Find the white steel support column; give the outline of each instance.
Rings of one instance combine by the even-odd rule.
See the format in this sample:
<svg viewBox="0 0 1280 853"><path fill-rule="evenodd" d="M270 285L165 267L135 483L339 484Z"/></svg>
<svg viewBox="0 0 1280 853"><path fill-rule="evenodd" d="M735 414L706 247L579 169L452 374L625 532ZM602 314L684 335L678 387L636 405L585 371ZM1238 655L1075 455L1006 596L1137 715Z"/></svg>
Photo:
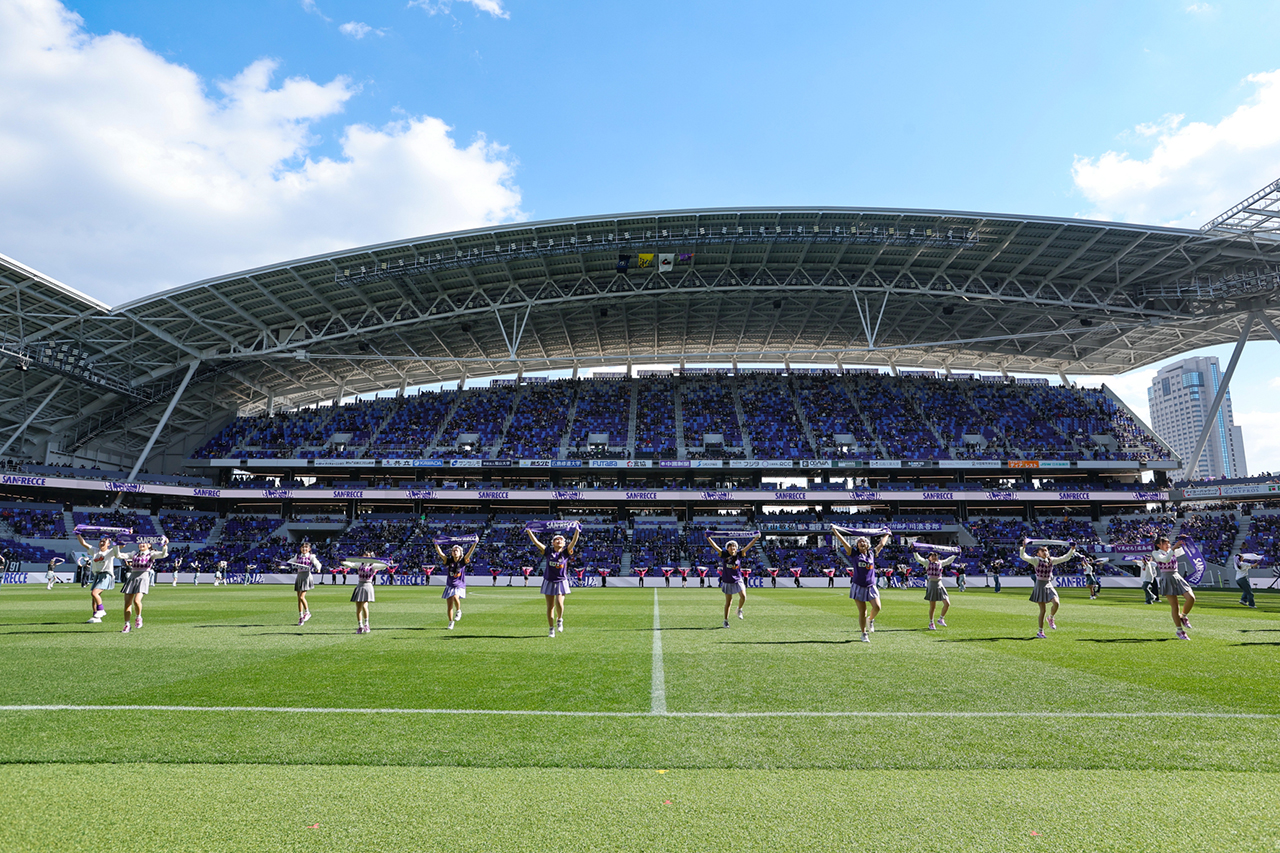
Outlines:
<svg viewBox="0 0 1280 853"><path fill-rule="evenodd" d="M62 387L66 380L65 378L60 378L49 394L31 413L0 448L0 454L6 452L16 439L24 433L27 428L39 414L43 409L54 397Z"/></svg>
<svg viewBox="0 0 1280 853"><path fill-rule="evenodd" d="M195 360L189 367L187 372L166 408L144 448L138 457L127 479L128 482L133 482L149 454L180 399L201 363Z"/></svg>
<svg viewBox="0 0 1280 853"><path fill-rule="evenodd" d="M1258 311L1258 320L1270 333L1277 342L1280 343L1280 332L1277 328L1266 315L1263 311Z"/></svg>
<svg viewBox="0 0 1280 853"><path fill-rule="evenodd" d="M1189 481L1194 476L1194 472L1203 453L1212 430L1216 427L1216 416L1227 392L1230 381L1258 313L1251 311L1245 318L1241 334L1234 349L1227 368L1220 381L1218 390L1206 415L1203 428L1192 453L1188 459L1184 460L1184 475Z"/></svg>

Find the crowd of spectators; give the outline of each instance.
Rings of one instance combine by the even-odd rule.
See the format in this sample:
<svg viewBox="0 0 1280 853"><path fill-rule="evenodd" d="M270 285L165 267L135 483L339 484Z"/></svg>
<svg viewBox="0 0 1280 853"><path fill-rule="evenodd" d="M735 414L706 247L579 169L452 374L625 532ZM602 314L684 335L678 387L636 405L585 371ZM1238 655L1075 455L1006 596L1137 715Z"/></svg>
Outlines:
<svg viewBox="0 0 1280 853"><path fill-rule="evenodd" d="M217 514L207 513L190 513L162 512L160 518L160 524L166 536L173 542L187 542L202 543L206 541L216 524L218 519Z"/></svg>
<svg viewBox="0 0 1280 853"><path fill-rule="evenodd" d="M68 537L63 510L58 506L41 507L35 506L7 507L0 509L0 520L7 524L16 536L31 539L63 539Z"/></svg>
<svg viewBox="0 0 1280 853"><path fill-rule="evenodd" d="M558 458L574 396L575 382L566 380L523 386L498 456L508 458Z"/></svg>
<svg viewBox="0 0 1280 853"><path fill-rule="evenodd" d="M1239 523L1234 513L1215 514L1198 514L1185 516L1178 532L1192 538L1198 545L1203 555L1209 562L1224 566L1229 565L1235 541L1239 532Z"/></svg>
<svg viewBox="0 0 1280 853"><path fill-rule="evenodd" d="M811 458L815 456L798 417L795 397L789 387L785 377L769 374L746 375L740 380L739 391L747 435L755 458L768 459L786 459Z"/></svg>
<svg viewBox="0 0 1280 853"><path fill-rule="evenodd" d="M595 379L583 382L579 388L576 407L569 437L569 458L612 458L624 455L628 441L632 387L631 383L624 381ZM607 445L593 448L588 443L592 434L608 436ZM611 446L621 450L609 450Z"/></svg>
<svg viewBox="0 0 1280 853"><path fill-rule="evenodd" d="M1256 515L1251 518L1241 550L1246 553L1255 553L1264 557L1264 565L1272 567L1280 566L1280 515L1271 514L1267 515Z"/></svg>

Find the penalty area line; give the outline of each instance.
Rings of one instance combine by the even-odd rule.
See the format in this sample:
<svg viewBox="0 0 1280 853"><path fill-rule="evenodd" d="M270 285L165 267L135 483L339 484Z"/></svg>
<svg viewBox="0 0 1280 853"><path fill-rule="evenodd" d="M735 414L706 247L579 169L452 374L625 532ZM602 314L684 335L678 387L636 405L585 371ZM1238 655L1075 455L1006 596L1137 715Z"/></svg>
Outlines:
<svg viewBox="0 0 1280 853"><path fill-rule="evenodd" d="M793 718L1002 719L1042 718L1053 719L1155 719L1172 718L1262 720L1280 720L1280 714L1203 711L1058 712L1040 711L755 711L729 712L705 711L581 711L563 710L316 707L152 705L26 704L0 706L0 712L42 712L75 711L97 712L128 711L220 713L329 714L375 715L506 716L608 718L643 718L647 717L715 719Z"/></svg>

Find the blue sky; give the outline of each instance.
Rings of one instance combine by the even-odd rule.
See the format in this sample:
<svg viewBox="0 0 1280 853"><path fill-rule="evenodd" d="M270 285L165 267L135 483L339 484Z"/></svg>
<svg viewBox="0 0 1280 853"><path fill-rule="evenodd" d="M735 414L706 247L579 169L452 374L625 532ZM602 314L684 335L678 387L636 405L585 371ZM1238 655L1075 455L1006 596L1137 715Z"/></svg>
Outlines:
<svg viewBox="0 0 1280 853"><path fill-rule="evenodd" d="M212 275L310 253L503 221L716 205L871 205L1091 217L1195 226L1280 174L1280 2L954 3L602 2L237 0L219 3L0 1L0 187L1 251L110 304ZM1276 344L1254 343L1247 350L1234 391L1253 470L1280 470L1280 438L1273 438ZM1145 373L1113 382L1145 414Z"/></svg>

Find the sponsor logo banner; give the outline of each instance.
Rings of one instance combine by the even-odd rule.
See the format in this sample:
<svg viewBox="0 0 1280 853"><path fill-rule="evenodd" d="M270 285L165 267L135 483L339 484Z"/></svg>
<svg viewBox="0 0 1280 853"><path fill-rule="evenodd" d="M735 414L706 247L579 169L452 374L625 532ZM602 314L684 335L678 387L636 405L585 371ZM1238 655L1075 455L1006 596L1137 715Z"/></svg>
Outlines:
<svg viewBox="0 0 1280 853"><path fill-rule="evenodd" d="M481 467L510 467L514 464L512 460L506 459L496 459L494 460L481 460Z"/></svg>
<svg viewBox="0 0 1280 853"><path fill-rule="evenodd" d="M1031 460L1008 460L1006 463L1007 467L1011 469L1035 469L1040 467L1039 461Z"/></svg>
<svg viewBox="0 0 1280 853"><path fill-rule="evenodd" d="M762 469L768 466L764 460L730 460L729 465L730 469Z"/></svg>
<svg viewBox="0 0 1280 853"><path fill-rule="evenodd" d="M1183 489L1183 495L1187 498L1214 497L1221 495L1221 487L1192 487Z"/></svg>
<svg viewBox="0 0 1280 853"><path fill-rule="evenodd" d="M898 468L902 467L901 460L869 460L868 465L873 468Z"/></svg>
<svg viewBox="0 0 1280 853"><path fill-rule="evenodd" d="M355 460L324 458L311 459L312 464L317 467L329 467L350 466L357 463Z"/></svg>
<svg viewBox="0 0 1280 853"><path fill-rule="evenodd" d="M818 468L837 467L836 461L832 460L800 460L800 466L803 468Z"/></svg>
<svg viewBox="0 0 1280 853"><path fill-rule="evenodd" d="M658 465L662 468L691 468L691 463L687 460L659 460Z"/></svg>

